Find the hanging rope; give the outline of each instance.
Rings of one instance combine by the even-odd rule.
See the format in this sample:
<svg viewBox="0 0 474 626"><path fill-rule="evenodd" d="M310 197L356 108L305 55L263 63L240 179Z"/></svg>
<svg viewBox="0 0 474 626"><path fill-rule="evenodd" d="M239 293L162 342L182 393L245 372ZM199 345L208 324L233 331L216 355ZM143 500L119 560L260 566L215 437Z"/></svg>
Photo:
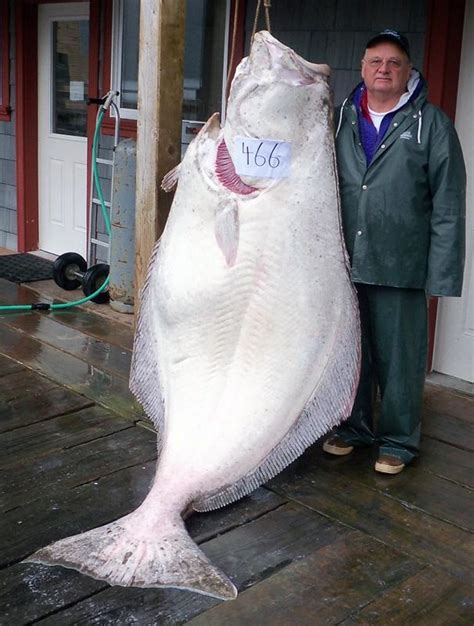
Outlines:
<svg viewBox="0 0 474 626"><path fill-rule="evenodd" d="M265 12L265 17L266 27L267 31L271 33L270 16L271 0L263 0ZM260 11L262 0L258 0L256 10L251 39L252 41L257 29Z"/></svg>
<svg viewBox="0 0 474 626"><path fill-rule="evenodd" d="M264 0L266 27L268 32L271 33L270 15L271 1L269 0Z"/></svg>
<svg viewBox="0 0 474 626"><path fill-rule="evenodd" d="M233 28L232 35L231 52L228 69L226 81L226 85L228 85L231 74L233 70L235 55L236 40L237 26L239 7L239 0L235 0L234 12L233 19Z"/></svg>
<svg viewBox="0 0 474 626"><path fill-rule="evenodd" d="M233 73L234 68L236 41L237 27L239 8L239 0L235 0L233 20L231 51L226 81L227 88L226 86L227 97L230 87L230 78ZM266 29L271 33L270 16L271 0L264 0ZM257 27L262 0L258 0L251 39L252 43Z"/></svg>

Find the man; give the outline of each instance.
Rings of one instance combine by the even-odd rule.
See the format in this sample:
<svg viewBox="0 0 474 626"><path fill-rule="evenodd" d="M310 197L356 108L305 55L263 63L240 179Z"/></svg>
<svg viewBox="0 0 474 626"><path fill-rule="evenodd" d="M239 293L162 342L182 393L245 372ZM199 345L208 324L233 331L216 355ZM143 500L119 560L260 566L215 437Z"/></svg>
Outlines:
<svg viewBox="0 0 474 626"><path fill-rule="evenodd" d="M355 446L379 444L379 455L374 469L382 473L397 474L419 454L422 399L427 353L427 296L461 296L464 255L465 169L459 142L452 123L441 110L427 102L427 87L419 72L411 66L408 40L397 31L385 30L367 42L361 70L363 80L341 106L337 119L336 145L344 235L351 262L352 278L358 293L362 330L362 362L360 383L351 415L322 446L327 453L338 455L350 454ZM381 410L378 422L374 423L373 404L374 382L380 388Z"/></svg>

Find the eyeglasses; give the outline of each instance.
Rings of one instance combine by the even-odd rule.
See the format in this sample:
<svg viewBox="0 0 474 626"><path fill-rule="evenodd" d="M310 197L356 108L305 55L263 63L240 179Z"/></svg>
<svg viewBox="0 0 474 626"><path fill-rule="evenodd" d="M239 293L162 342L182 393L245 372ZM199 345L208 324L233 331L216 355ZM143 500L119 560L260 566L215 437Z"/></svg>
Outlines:
<svg viewBox="0 0 474 626"><path fill-rule="evenodd" d="M394 70L400 70L402 67L404 62L402 60L394 58L386 60L378 57L376 57L369 59L363 59L362 61L368 65L371 69L376 70L382 67L383 63L385 62L387 69Z"/></svg>

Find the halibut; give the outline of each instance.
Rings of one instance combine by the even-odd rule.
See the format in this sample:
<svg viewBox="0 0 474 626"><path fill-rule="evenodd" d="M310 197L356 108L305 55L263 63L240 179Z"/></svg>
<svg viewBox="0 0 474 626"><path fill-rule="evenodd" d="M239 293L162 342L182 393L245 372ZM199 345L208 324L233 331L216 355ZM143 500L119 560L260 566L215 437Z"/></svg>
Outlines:
<svg viewBox="0 0 474 626"><path fill-rule="evenodd" d="M163 181L166 188L177 187L170 215L161 239L155 246L142 295L132 363L130 386L157 430L159 456L153 484L144 502L133 512L107 525L59 541L33 554L28 561L68 566L112 585L181 588L227 600L238 594L231 580L210 562L186 531L182 515L189 510L208 511L224 506L248 494L280 472L320 437L350 415L358 382L360 363L360 333L357 300L351 281L341 227L328 66L309 63L264 31L256 33L250 55L240 63L233 81L223 128L214 114L191 143L180 166ZM286 175L259 176L259 166L276 169L287 167ZM237 175L236 164L243 159L256 170ZM254 150L252 140L260 140L262 147ZM274 153L260 151L275 143Z"/></svg>

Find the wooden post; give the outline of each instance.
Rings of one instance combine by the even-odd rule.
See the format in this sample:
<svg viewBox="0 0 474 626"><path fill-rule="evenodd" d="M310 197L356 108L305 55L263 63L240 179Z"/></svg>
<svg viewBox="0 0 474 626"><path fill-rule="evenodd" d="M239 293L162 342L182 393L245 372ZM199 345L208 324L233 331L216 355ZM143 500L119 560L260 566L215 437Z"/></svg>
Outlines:
<svg viewBox="0 0 474 626"><path fill-rule="evenodd" d="M183 92L185 0L140 0L140 30L138 86L137 161L136 182L136 245L135 268L135 303L139 303L139 292L144 282L149 258L155 242L162 233L169 211L173 194L166 194L160 188L161 180L166 173L179 163L181 147L181 117Z"/></svg>

